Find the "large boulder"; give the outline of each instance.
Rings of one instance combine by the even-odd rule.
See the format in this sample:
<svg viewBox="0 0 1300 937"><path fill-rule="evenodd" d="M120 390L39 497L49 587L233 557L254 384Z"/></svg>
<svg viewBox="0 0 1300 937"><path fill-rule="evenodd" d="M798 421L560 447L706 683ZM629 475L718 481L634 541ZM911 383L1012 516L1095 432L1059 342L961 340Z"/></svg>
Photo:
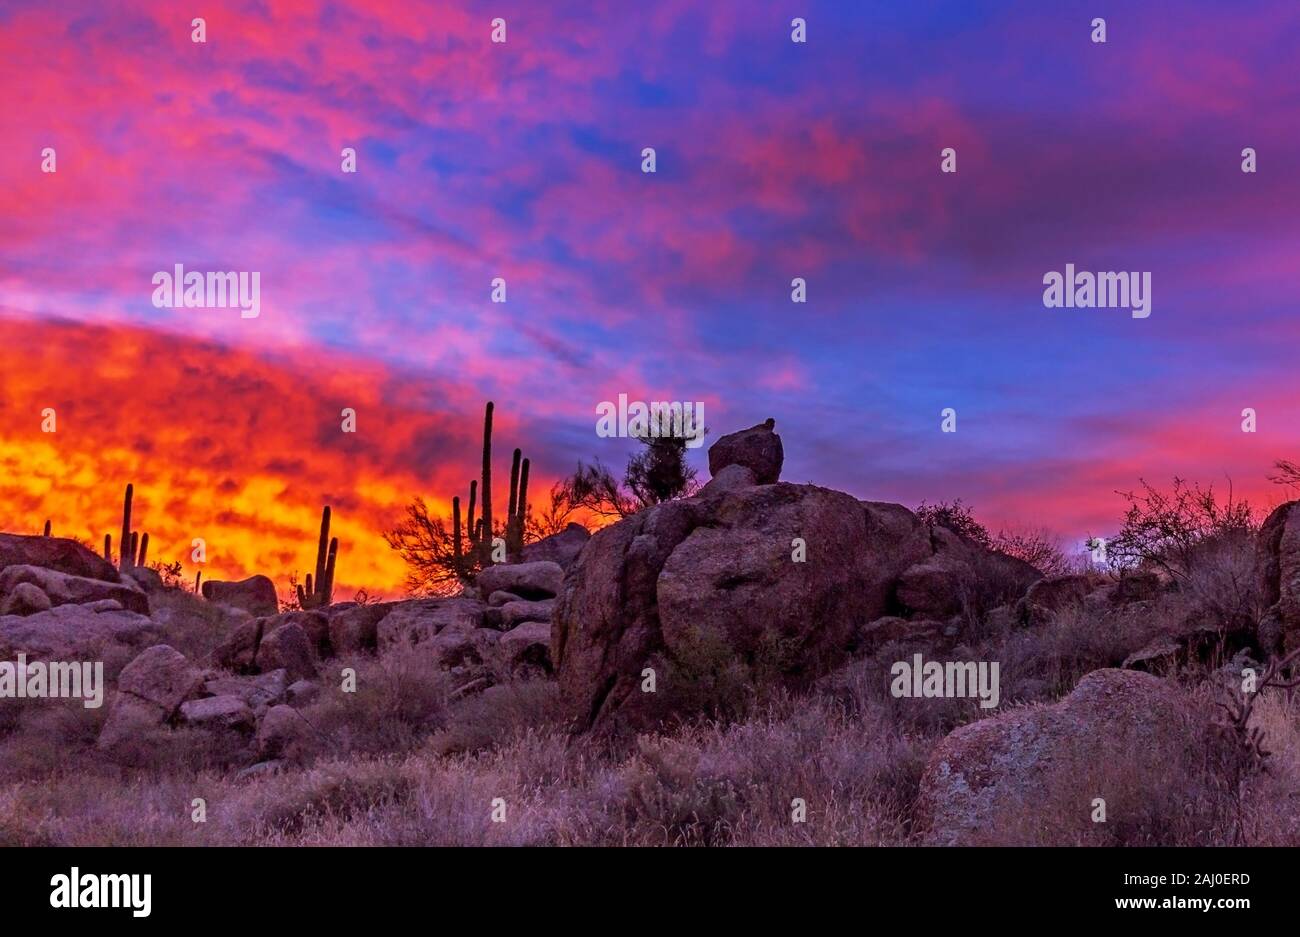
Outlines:
<svg viewBox="0 0 1300 937"><path fill-rule="evenodd" d="M725 643L737 656L754 660L774 647L782 648L780 666L791 679L809 677L841 659L855 643L858 626L890 612L894 583L901 572L931 554L930 540L924 524L902 506L858 501L847 494L813 486L782 483L730 490L659 504L596 533L568 574L553 619L551 657L558 671L562 697L580 726L613 728L643 724L652 718L650 702L639 689L643 670L661 656L671 660L691 652L702 632ZM794 558L801 549L807 552L802 562Z"/></svg>
<svg viewBox="0 0 1300 937"><path fill-rule="evenodd" d="M540 561L552 562L567 570L577 558L591 536L590 532L580 524L570 523L564 530L524 546L521 557L525 563Z"/></svg>
<svg viewBox="0 0 1300 937"><path fill-rule="evenodd" d="M0 615L10 615L23 616L49 610L53 605L49 597L38 587L30 583L20 583L6 595L0 607Z"/></svg>
<svg viewBox="0 0 1300 937"><path fill-rule="evenodd" d="M917 830L926 844L945 845L1073 843L1098 834L1092 819L1095 797L1107 801L1110 822L1122 822L1135 791L1152 795L1168 777L1190 777L1208 726L1208 719L1177 686L1149 674L1128 670L1104 669L1087 674L1067 697L1052 705L1030 705L962 726L944 739L932 755L923 774L915 810Z"/></svg>
<svg viewBox="0 0 1300 937"><path fill-rule="evenodd" d="M63 538L9 534L0 534L0 570L10 566L35 566L54 570L68 575L113 582L120 582L119 573L108 561L75 541Z"/></svg>
<svg viewBox="0 0 1300 937"><path fill-rule="evenodd" d="M202 595L211 602L242 609L255 617L274 616L279 611L278 599L274 585L268 577L261 575L255 575L244 580L232 581L208 580L201 585Z"/></svg>
<svg viewBox="0 0 1300 937"><path fill-rule="evenodd" d="M479 572L476 581L480 594L486 598L496 591L509 592L523 599L538 600L553 598L558 595L566 571L556 563L547 560L514 564L500 564L488 566Z"/></svg>
<svg viewBox="0 0 1300 937"><path fill-rule="evenodd" d="M264 636L257 650L254 663L263 673L284 668L290 681L316 677L318 656L315 646L306 631L299 624L291 622L279 625Z"/></svg>
<svg viewBox="0 0 1300 937"><path fill-rule="evenodd" d="M182 703L200 690L204 682L202 673L179 652L167 645L155 645L144 651L124 667L118 679L118 693L127 693L156 706L160 711L164 720L172 718Z"/></svg>
<svg viewBox="0 0 1300 937"><path fill-rule="evenodd" d="M114 646L129 648L140 647L161 637L162 633L160 626L145 616L121 610L95 611L82 605L62 605L36 614L0 617L0 659L13 657L20 651L32 659L72 661L101 660L106 650Z"/></svg>
<svg viewBox="0 0 1300 937"><path fill-rule="evenodd" d="M168 645L156 645L145 650L127 665L119 675L118 688L97 742L100 749L113 750L145 730L166 724L176 717L182 704L202 690L203 674L181 654Z"/></svg>
<svg viewBox="0 0 1300 937"><path fill-rule="evenodd" d="M716 476L727 466L734 465L746 467L752 471L757 485L771 484L779 481L783 460L783 448L780 436L774 432L775 420L769 419L762 424L721 437L708 450L709 469L711 476Z"/></svg>
<svg viewBox="0 0 1300 937"><path fill-rule="evenodd" d="M39 588L50 600L52 605L83 604L108 599L117 600L123 609L144 615L149 614L150 607L147 595L133 580L126 579L116 582L68 574L57 570L31 565L10 565L0 572L0 596L6 596L20 584L27 583Z"/></svg>
<svg viewBox="0 0 1300 937"><path fill-rule="evenodd" d="M1265 612L1259 624L1258 633L1260 645L1264 651L1286 653L1300 646L1300 501L1291 501L1280 506L1269 515L1259 531L1256 550L1256 583Z"/></svg>
<svg viewBox="0 0 1300 937"><path fill-rule="evenodd" d="M311 611L293 610L266 618L263 622L263 634L269 635L284 625L292 624L298 626L304 632L316 655L321 656L328 656L331 652L330 623L329 617L322 611Z"/></svg>

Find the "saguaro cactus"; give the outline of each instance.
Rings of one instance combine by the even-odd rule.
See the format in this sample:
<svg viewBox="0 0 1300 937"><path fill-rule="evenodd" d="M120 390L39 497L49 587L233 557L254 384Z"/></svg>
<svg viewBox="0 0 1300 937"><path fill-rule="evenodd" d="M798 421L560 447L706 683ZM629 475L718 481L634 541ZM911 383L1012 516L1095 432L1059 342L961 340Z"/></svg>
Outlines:
<svg viewBox="0 0 1300 937"><path fill-rule="evenodd" d="M46 519L44 524L43 535L45 537L51 537L52 526L50 519Z"/></svg>
<svg viewBox="0 0 1300 937"><path fill-rule="evenodd" d="M458 578L468 580L476 569L492 564L494 532L493 528L491 478L492 439L494 404L490 401L485 405L481 478L470 482L469 489L468 510L462 519L460 497L452 498L452 565ZM527 515L527 489L530 464L519 449L514 449L512 460L505 532L507 554L516 560L522 551ZM476 518L476 508L481 500L481 515Z"/></svg>
<svg viewBox="0 0 1300 937"><path fill-rule="evenodd" d="M128 483L125 490L123 509L121 534L119 542L120 557L119 564L119 570L128 571L132 565L132 540L131 521L133 498L133 484Z"/></svg>
<svg viewBox="0 0 1300 937"><path fill-rule="evenodd" d="M480 547L482 554L481 565L486 566L491 562L493 531L491 497L491 439L494 402L488 401L485 408L481 475L482 479L481 488L483 535Z"/></svg>
<svg viewBox="0 0 1300 937"><path fill-rule="evenodd" d="M338 545L338 538L330 538L331 508L325 505L322 512L322 516L315 569L315 574L307 574L305 588L301 584L297 586L299 605L302 609L314 609L330 605L332 601L332 594Z"/></svg>
<svg viewBox="0 0 1300 937"><path fill-rule="evenodd" d="M125 573L136 566L144 566L146 562L149 535L131 530L133 499L133 484L127 484L124 497L121 536L119 543L119 559L118 568ZM111 535L105 535L104 558L111 561Z"/></svg>
<svg viewBox="0 0 1300 937"><path fill-rule="evenodd" d="M521 459L522 454L520 449L516 448L513 454L506 530L507 552L511 558L516 559L521 555L526 518L527 488L529 468L529 459Z"/></svg>

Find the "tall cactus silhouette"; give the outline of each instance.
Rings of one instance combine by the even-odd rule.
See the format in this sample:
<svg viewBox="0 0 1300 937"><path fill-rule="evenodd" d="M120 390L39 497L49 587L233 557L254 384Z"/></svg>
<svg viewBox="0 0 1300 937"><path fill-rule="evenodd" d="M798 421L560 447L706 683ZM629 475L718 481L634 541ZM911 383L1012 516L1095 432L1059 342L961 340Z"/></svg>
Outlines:
<svg viewBox="0 0 1300 937"><path fill-rule="evenodd" d="M301 583L296 587L300 609L320 608L332 604L332 596L336 561L339 543L337 538L330 539L331 510L329 506L324 506L322 513L315 573L307 575L305 587Z"/></svg>
<svg viewBox="0 0 1300 937"><path fill-rule="evenodd" d="M131 548L132 534L131 527L133 496L133 484L128 483L125 492L123 508L121 534L119 542L119 550L120 554L119 569L123 571L128 571L132 567L131 556Z"/></svg>
<svg viewBox="0 0 1300 937"><path fill-rule="evenodd" d="M122 525L119 543L119 570L127 572L136 566L144 566L146 562L148 543L148 533L141 536L140 532L132 530L133 484L127 483L123 504ZM111 535L105 535L105 558L111 562Z"/></svg>
<svg viewBox="0 0 1300 937"><path fill-rule="evenodd" d="M494 403L490 401L485 406L481 477L482 475L481 492L483 535L479 546L481 553L481 566L488 566L491 561L493 533L491 495L491 440Z"/></svg>
<svg viewBox="0 0 1300 937"><path fill-rule="evenodd" d="M493 562L493 520L491 487L492 475L492 442L494 403L490 401L485 405L481 474L481 479L470 481L467 511L462 519L460 496L452 498L452 563L456 577L467 581L475 571ZM525 531L527 511L527 489L530 464L519 449L514 449L512 459L509 495L505 527L506 552L509 557L517 559L521 553ZM481 514L476 518L476 508L481 502Z"/></svg>
<svg viewBox="0 0 1300 937"><path fill-rule="evenodd" d="M50 519L46 519L44 524L43 535L45 537L51 537L52 525Z"/></svg>

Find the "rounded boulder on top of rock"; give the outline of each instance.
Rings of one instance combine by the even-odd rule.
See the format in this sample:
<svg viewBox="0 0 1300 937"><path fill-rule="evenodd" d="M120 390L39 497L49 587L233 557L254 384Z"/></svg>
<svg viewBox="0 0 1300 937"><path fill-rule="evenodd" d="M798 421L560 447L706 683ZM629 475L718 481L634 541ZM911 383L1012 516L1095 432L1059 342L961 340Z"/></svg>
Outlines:
<svg viewBox="0 0 1300 937"><path fill-rule="evenodd" d="M275 616L279 610L278 600L274 585L270 579L263 575L255 575L241 581L231 581L209 580L202 583L201 590L203 597L214 603L242 609L255 617Z"/></svg>
<svg viewBox="0 0 1300 937"><path fill-rule="evenodd" d="M743 466L751 471L757 484L771 484L779 481L783 460L783 449L781 437L774 432L775 421L770 418L764 423L726 435L717 440L708 450L709 469L711 476L717 476L726 467L732 465Z"/></svg>

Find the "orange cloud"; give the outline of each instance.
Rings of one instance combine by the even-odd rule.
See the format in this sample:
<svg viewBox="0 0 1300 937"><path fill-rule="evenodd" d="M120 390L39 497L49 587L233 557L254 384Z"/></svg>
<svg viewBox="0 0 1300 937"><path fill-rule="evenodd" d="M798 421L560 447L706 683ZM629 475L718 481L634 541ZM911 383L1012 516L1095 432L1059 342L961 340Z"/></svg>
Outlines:
<svg viewBox="0 0 1300 937"><path fill-rule="evenodd" d="M357 587L392 596L401 591L405 568L381 538L416 493L443 512L477 472L482 401L470 392L319 351L275 358L173 335L126 327L0 318L0 530L37 532L48 517L58 535L76 537L101 550L105 532L118 536L123 488L135 484L134 527L150 534L152 559L181 562L192 577L191 540L203 537L208 548L205 579L268 574L283 592L290 574L312 569L321 505L332 504L334 533L341 539L337 596L348 599ZM514 440L512 416L504 411L496 422L497 452L504 472ZM342 433L342 409L356 409L357 433ZM55 410L56 432L42 432L42 410ZM537 473L534 492L551 482Z"/></svg>

